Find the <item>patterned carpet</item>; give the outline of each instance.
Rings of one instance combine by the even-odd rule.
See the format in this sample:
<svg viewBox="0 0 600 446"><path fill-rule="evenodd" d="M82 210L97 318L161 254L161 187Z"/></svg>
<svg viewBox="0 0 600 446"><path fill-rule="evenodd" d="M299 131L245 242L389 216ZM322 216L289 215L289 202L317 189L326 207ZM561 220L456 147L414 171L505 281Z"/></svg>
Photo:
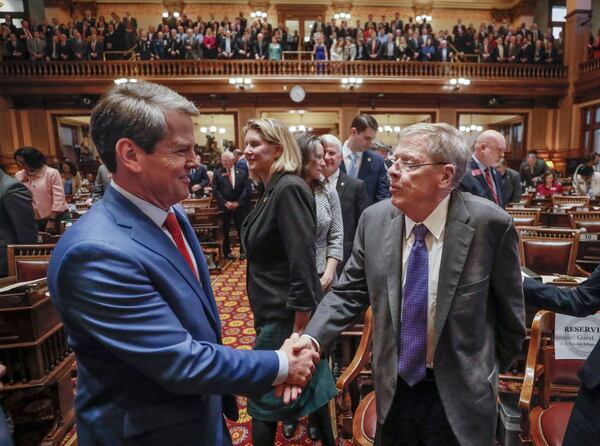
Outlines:
<svg viewBox="0 0 600 446"><path fill-rule="evenodd" d="M213 288L222 323L222 334L223 344L240 349L251 350L254 342L255 334L253 326L253 318L246 294L246 261L234 261L228 263L221 274L213 277ZM245 397L238 397L238 403L240 411L240 419L235 423L227 421L234 446L251 446L251 418L247 413ZM276 446L317 445L321 442L314 443L307 437L307 419L305 418L299 421L295 437L290 440L283 438L279 427L275 444ZM60 446L77 446L75 428L62 442Z"/></svg>

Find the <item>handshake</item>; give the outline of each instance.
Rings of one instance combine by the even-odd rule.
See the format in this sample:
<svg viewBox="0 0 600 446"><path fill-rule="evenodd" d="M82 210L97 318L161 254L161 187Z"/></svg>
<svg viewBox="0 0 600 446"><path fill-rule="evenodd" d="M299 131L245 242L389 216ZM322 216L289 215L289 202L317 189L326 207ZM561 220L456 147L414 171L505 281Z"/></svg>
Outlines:
<svg viewBox="0 0 600 446"><path fill-rule="evenodd" d="M308 384L319 361L319 354L315 348L310 338L306 336L302 337L297 333L293 333L283 344L280 350L286 354L288 358L288 375L286 381L275 388L275 395L279 398L283 398L283 401L286 405L295 400L302 394L302 388Z"/></svg>

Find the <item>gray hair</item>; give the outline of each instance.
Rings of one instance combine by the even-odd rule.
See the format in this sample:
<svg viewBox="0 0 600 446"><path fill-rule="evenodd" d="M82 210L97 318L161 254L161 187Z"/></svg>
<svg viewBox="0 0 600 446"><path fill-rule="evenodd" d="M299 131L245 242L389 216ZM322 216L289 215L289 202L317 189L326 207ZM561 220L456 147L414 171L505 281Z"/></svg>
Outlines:
<svg viewBox="0 0 600 446"><path fill-rule="evenodd" d="M337 137L331 134L325 134L320 136L320 139L323 146L330 146L335 147L339 154L340 152L341 154L343 145L342 142Z"/></svg>
<svg viewBox="0 0 600 446"><path fill-rule="evenodd" d="M199 112L193 103L169 88L157 84L146 82L126 83L113 86L102 97L92 112L90 124L92 138L98 150L102 160L110 172L115 172L117 168L115 147L118 140L122 138L130 139L147 153L152 153L157 143L167 135L168 131L166 116L167 112L177 112L192 116L198 116Z"/></svg>
<svg viewBox="0 0 600 446"><path fill-rule="evenodd" d="M399 137L400 141L406 138L413 137L426 138L428 142L427 147L427 153L433 162L446 162L455 166L455 172L452 181L452 186L457 187L460 183L465 172L472 153L467 144L462 134L454 127L445 123L417 123L404 128L400 133Z"/></svg>

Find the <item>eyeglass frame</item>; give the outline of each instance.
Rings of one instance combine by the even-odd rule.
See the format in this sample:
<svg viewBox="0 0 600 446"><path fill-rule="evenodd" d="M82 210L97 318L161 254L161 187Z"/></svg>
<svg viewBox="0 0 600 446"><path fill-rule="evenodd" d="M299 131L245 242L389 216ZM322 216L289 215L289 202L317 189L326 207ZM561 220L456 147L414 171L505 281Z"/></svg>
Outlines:
<svg viewBox="0 0 600 446"><path fill-rule="evenodd" d="M449 162L433 162L417 164L410 164L410 162L406 162L399 159L394 161L392 165L388 167L384 164L388 173L392 166L397 166L401 172L406 173L414 171L422 167L430 165L444 165L448 164L454 166L454 164ZM400 165L404 165L404 168L400 167Z"/></svg>

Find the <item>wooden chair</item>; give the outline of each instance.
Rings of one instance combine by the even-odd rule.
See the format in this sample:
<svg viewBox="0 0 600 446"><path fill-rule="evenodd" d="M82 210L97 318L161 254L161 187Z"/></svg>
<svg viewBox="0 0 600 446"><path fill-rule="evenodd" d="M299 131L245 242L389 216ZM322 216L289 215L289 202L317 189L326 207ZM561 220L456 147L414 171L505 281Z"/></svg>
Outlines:
<svg viewBox="0 0 600 446"><path fill-rule="evenodd" d="M522 226L517 228L520 237L519 246L521 265L527 267L539 275L563 274L575 276L589 276L589 274L576 264L581 230L575 229L565 229Z"/></svg>
<svg viewBox="0 0 600 446"><path fill-rule="evenodd" d="M561 208L584 207L589 207L590 199L588 196L575 196L557 195L553 195L552 198L553 206Z"/></svg>
<svg viewBox="0 0 600 446"><path fill-rule="evenodd" d="M519 407L522 411L521 422L522 431L526 441L530 441L536 446L558 446L562 444L573 405L573 400L581 384L577 374L584 361L580 360L556 360L554 353L554 335L555 313L543 310L537 313L532 324L531 337L528 350L525 375L519 399Z"/></svg>
<svg viewBox="0 0 600 446"><path fill-rule="evenodd" d="M522 194L519 204L528 205L529 205L534 197L534 194L530 193L526 193Z"/></svg>
<svg viewBox="0 0 600 446"><path fill-rule="evenodd" d="M600 232L600 211L573 211L569 213L570 215L571 227L574 229L585 229L587 232L596 233Z"/></svg>
<svg viewBox="0 0 600 446"><path fill-rule="evenodd" d="M223 235L221 215L217 208L203 208L195 207L193 212L187 214L193 228L207 258L209 269L218 272L222 269L224 260L223 241Z"/></svg>
<svg viewBox="0 0 600 446"><path fill-rule="evenodd" d="M512 216L515 226L537 226L540 224L541 208L507 208L506 211Z"/></svg>
<svg viewBox="0 0 600 446"><path fill-rule="evenodd" d="M48 266L52 252L55 246L54 244L41 244L37 245L7 245L8 276L16 276L18 281L28 281L46 277Z"/></svg>
<svg viewBox="0 0 600 446"><path fill-rule="evenodd" d="M205 197L196 199L192 198L189 198L182 201L181 203L184 208L205 209L211 207L211 197Z"/></svg>
<svg viewBox="0 0 600 446"><path fill-rule="evenodd" d="M363 370L371 361L372 339L372 311L370 306L365 313L364 322L364 328L357 352L350 364L338 379L336 385L342 395L341 402L341 414L340 419L342 426L342 430L347 433L352 431L352 437L354 445L359 446L372 446L374 442L377 423L377 418L375 402L375 395L373 391L368 394L361 400L353 415L352 412L352 401L349 386L359 375Z"/></svg>

